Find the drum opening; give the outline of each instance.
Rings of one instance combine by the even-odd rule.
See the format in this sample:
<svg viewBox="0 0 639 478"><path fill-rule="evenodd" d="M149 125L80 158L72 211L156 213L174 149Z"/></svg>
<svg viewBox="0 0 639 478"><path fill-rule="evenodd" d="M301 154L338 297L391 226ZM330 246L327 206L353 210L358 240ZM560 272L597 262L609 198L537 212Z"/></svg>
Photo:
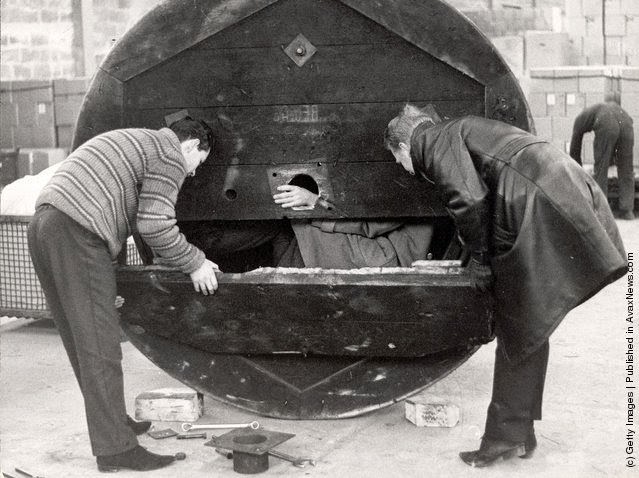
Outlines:
<svg viewBox="0 0 639 478"><path fill-rule="evenodd" d="M291 223L288 219L274 220L206 221L185 221L178 224L181 231L190 242L205 252L207 258L219 265L223 272L242 273L262 267L278 267L274 255L274 245L292 241L295 236ZM380 221L400 221L409 224L431 224L433 230L427 260L454 260L462 258L462 248L456 237L456 230L451 219L445 216L422 218L379 218ZM369 221L374 219L364 219Z"/></svg>
<svg viewBox="0 0 639 478"><path fill-rule="evenodd" d="M305 174L298 174L293 177L288 183L289 185L298 186L308 190L314 194L319 194L319 187L317 183L313 177L309 175Z"/></svg>

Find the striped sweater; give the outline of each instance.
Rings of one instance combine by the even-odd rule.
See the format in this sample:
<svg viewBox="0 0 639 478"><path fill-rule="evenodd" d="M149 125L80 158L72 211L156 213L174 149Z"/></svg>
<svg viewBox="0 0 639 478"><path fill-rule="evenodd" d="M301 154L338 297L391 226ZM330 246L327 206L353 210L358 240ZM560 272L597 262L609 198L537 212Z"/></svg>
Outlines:
<svg viewBox="0 0 639 478"><path fill-rule="evenodd" d="M54 206L103 239L108 246L112 258L116 258L124 242L136 229L155 254L161 257L162 262L190 274L200 267L205 259L203 252L190 244L176 226L175 205L179 191L187 174L185 163L178 138L172 130L164 128L160 130L136 129L123 129L106 132L91 139L79 147L64 161L38 197L36 205L47 203Z"/></svg>

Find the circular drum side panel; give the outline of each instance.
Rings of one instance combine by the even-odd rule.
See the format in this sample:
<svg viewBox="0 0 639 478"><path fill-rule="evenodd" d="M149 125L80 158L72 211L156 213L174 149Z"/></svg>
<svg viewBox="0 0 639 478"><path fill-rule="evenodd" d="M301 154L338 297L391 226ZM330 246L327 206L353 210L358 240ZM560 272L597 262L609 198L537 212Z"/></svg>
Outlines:
<svg viewBox="0 0 639 478"><path fill-rule="evenodd" d="M284 419L330 419L350 417L373 411L397 402L436 382L465 362L477 349L451 351L434 356L412 359L357 359L340 357L266 356L250 357L226 354L210 354L139 331L136 327L123 323L123 328L133 344L155 364L180 381L218 400L261 415Z"/></svg>

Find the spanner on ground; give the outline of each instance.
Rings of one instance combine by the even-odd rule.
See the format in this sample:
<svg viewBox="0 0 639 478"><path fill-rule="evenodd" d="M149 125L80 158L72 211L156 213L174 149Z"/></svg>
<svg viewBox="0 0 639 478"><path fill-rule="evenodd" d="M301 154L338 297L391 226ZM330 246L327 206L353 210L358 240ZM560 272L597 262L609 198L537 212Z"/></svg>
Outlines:
<svg viewBox="0 0 639 478"><path fill-rule="evenodd" d="M210 424L194 425L190 423L183 423L180 428L185 432L198 430L215 429L230 429L245 428L258 429L260 425L257 421L252 421L254 422L239 424Z"/></svg>
<svg viewBox="0 0 639 478"><path fill-rule="evenodd" d="M270 455L283 460L291 462L294 466L298 467L303 468L305 467L307 463L313 466L317 465L316 464L315 460L307 458L301 458L295 457L273 449L272 449L268 451L269 456Z"/></svg>

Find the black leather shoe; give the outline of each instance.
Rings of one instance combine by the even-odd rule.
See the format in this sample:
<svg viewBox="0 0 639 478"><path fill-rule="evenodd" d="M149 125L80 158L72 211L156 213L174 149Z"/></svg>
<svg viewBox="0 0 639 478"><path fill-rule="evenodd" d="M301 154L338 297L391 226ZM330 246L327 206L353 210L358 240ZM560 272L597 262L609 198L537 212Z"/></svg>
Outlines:
<svg viewBox="0 0 639 478"><path fill-rule="evenodd" d="M141 435L149 430L152 424L150 421L136 421L127 415L127 423L129 427L133 430L136 435Z"/></svg>
<svg viewBox="0 0 639 478"><path fill-rule="evenodd" d="M523 443L518 443L502 440L497 440L483 437L479 450L465 452L461 452L458 456L467 464L474 467L485 467L490 465L499 459L505 460L517 456L521 458L530 458L535 450L537 443L534 432L531 432Z"/></svg>
<svg viewBox="0 0 639 478"><path fill-rule="evenodd" d="M101 472L116 472L122 469L128 469L138 471L148 471L162 468L172 463L176 458L172 455L160 455L152 453L139 445L138 444L135 448L115 455L105 455L96 457L98 470Z"/></svg>

